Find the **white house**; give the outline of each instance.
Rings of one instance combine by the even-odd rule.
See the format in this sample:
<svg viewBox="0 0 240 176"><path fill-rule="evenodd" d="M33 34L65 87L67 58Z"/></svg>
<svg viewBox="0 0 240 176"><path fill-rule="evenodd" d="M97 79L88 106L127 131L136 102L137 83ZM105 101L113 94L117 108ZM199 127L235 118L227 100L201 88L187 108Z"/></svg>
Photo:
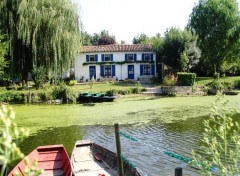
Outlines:
<svg viewBox="0 0 240 176"><path fill-rule="evenodd" d="M145 79L143 80L149 79L156 76L156 56L153 50L151 45L147 44L147 45L138 44L134 45L126 45L114 44L112 45L86 46L82 46L80 55L76 58L75 65L75 79L79 81L82 78L90 80L93 77L98 80L101 80L107 78L122 80L128 79L132 80Z"/></svg>

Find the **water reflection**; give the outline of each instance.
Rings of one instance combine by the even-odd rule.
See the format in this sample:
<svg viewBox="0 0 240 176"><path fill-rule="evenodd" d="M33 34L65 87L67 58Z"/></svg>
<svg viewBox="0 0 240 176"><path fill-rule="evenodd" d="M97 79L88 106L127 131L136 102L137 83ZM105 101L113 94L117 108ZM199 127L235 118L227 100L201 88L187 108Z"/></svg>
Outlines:
<svg viewBox="0 0 240 176"><path fill-rule="evenodd" d="M162 152L165 151L170 151L186 157L191 158L191 150L193 149L199 153L204 154L199 147L202 136L203 126L202 122L207 117L197 117L199 118L194 118L183 121L179 121L171 123L162 123L156 119L147 124L138 123L129 125L125 124L120 126L120 130L136 138L140 142L134 142L121 136L122 152L128 158L149 176L155 176L164 175L162 176L174 175L174 169L181 166L184 170L184 175L190 175L192 176L199 175L196 169L190 167L184 162L168 156ZM39 131L31 136L22 143L21 147L25 154L27 154L39 145L64 144L69 154L71 154L71 151L76 140L89 139L111 150L116 151L115 146L114 127L106 125L106 126L101 125L89 126L79 126L76 125L72 126L46 129ZM239 114L233 118L238 120Z"/></svg>

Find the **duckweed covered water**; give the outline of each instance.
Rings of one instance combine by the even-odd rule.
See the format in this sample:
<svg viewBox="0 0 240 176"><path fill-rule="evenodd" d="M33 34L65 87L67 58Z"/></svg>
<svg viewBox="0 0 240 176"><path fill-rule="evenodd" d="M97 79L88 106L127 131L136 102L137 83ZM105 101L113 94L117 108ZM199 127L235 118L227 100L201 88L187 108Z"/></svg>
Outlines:
<svg viewBox="0 0 240 176"><path fill-rule="evenodd" d="M24 127L29 127L32 132L31 136L22 143L21 147L24 153L27 154L39 145L58 144L63 143L70 154L76 140L89 139L115 151L114 130L113 123L121 123L120 129L138 139L141 142L134 142L122 137L122 151L129 159L148 175L165 175L174 175L174 168L179 167L184 167L184 175L198 175L197 170L188 166L183 162L171 157L164 155L162 151L170 151L186 157L190 157L191 149L204 154L199 148L200 140L203 129L202 120L209 117L211 104L215 99L215 97L187 97L167 98L143 96L137 97L133 97L129 96L118 100L112 103L87 104L65 105L18 105L14 106L17 116L17 123ZM240 109L239 95L226 97L230 100L229 105L233 108ZM240 118L238 113L236 119Z"/></svg>

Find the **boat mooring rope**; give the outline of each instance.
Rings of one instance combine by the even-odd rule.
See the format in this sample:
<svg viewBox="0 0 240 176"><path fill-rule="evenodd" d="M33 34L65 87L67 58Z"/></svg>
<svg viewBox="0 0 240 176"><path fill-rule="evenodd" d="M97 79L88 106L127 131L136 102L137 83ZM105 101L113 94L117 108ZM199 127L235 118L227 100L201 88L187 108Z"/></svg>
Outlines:
<svg viewBox="0 0 240 176"><path fill-rule="evenodd" d="M185 162L189 164L193 161L191 158L188 158L175 153L174 152L166 151L163 150L158 147L155 147L150 144L148 144L137 139L132 136L125 133L121 131L120 130L119 134L124 137L132 141L141 143L141 144L149 146L150 148L154 148L161 152L162 153L169 156ZM213 166L211 166L210 171L218 171L218 168L217 168Z"/></svg>

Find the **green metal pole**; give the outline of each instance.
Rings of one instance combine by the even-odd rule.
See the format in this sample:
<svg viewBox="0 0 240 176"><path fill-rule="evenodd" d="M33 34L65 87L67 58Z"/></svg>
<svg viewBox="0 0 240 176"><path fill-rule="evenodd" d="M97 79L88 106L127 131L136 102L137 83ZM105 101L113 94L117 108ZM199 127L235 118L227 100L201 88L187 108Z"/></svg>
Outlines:
<svg viewBox="0 0 240 176"><path fill-rule="evenodd" d="M118 172L119 176L123 176L123 166L121 154L121 145L120 141L119 128L119 124L115 124L114 127L115 125L115 134L116 142L117 152L118 168Z"/></svg>

